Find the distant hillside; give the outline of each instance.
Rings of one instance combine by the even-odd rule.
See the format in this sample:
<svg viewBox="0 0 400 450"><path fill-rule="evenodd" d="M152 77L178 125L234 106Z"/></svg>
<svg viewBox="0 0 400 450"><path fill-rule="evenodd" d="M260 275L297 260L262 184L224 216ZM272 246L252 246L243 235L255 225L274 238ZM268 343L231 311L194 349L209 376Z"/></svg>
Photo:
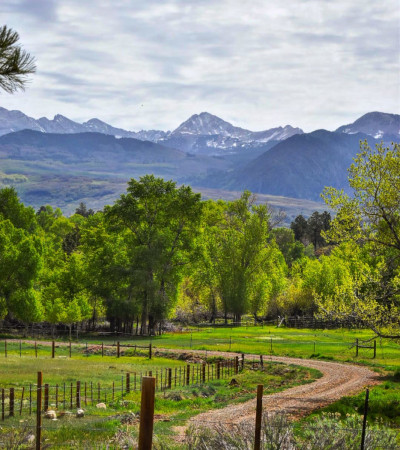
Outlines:
<svg viewBox="0 0 400 450"><path fill-rule="evenodd" d="M50 204L58 206L65 205L80 198L88 200L91 196L96 198L121 192L121 185L131 178L137 178L148 173L152 173L163 178L179 180L185 177L207 176L216 171L224 171L232 169L232 163L224 159L205 156L195 156L151 142L126 138L118 139L113 136L96 133L62 134L48 134L30 130L24 130L0 137L0 170L4 175L0 180L0 186L8 184L15 185L24 200L33 205Z"/></svg>
<svg viewBox="0 0 400 450"><path fill-rule="evenodd" d="M232 173L222 178L218 186L227 189L241 190L246 189L259 193L314 200L319 200L320 194L325 186L333 186L339 188L347 188L347 169L355 156L359 151L359 141L367 138L372 146L376 141L372 138L363 134L351 134L331 132L323 130L319 130L312 133L294 136L276 145L271 149L249 163L243 169L238 169Z"/></svg>

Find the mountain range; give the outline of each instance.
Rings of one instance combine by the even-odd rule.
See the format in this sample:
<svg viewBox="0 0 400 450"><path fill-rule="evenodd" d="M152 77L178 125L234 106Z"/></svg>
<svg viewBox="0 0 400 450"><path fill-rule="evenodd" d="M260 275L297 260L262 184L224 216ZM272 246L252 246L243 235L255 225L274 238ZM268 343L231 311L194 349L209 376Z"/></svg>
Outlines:
<svg viewBox="0 0 400 450"><path fill-rule="evenodd" d="M48 203L70 212L79 201L86 201L90 207L98 207L111 202L124 190L124 183L130 178L150 173L196 186L200 190L217 192L240 191L246 189L259 193L314 201L319 201L322 189L327 185L347 189L347 169L359 150L359 141L367 139L371 147L377 142L400 141L400 115L376 112L367 113L351 124L341 126L335 131L319 130L305 134L301 129L288 125L257 132L234 126L218 117L208 113L195 114L171 132L152 130L135 132L116 128L95 118L80 124L58 114L51 120L46 118L34 119L18 111L9 111L0 107L0 185L15 185L24 201L36 207Z"/></svg>
<svg viewBox="0 0 400 450"><path fill-rule="evenodd" d="M66 134L92 132L112 135L118 138L131 138L158 143L170 147L193 153L219 153L220 151L236 153L242 147L259 147L272 140L279 141L298 133L304 133L300 128L294 128L289 125L255 132L235 126L210 113L204 112L192 116L173 131L149 130L142 130L137 132L129 131L114 127L96 118L91 119L81 124L59 114L55 115L52 120L45 117L35 119L26 115L20 111L10 111L4 108L0 108L0 136L6 134L26 129L47 133Z"/></svg>

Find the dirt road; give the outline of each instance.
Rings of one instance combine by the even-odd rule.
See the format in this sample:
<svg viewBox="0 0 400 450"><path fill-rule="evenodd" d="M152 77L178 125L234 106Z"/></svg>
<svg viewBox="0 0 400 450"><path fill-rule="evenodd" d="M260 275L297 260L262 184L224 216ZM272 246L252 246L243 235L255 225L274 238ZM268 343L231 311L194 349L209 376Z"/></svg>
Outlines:
<svg viewBox="0 0 400 450"><path fill-rule="evenodd" d="M263 401L263 410L269 414L282 413L294 418L299 418L325 406L345 396L357 393L366 387L380 383L379 376L371 370L362 366L340 363L306 359L272 356L265 356L263 361L274 361L289 364L294 364L319 370L324 376L311 383L294 387L278 393L264 396ZM189 422L195 424L230 424L235 425L246 422L254 423L256 399L241 404L237 404L216 410L211 410L193 417ZM238 354L226 352L207 352L208 356L234 357ZM204 351L193 350L189 353L204 355ZM259 358L259 355L251 355L247 354L245 359ZM175 350L164 350L181 354L184 350ZM183 430L176 430L182 433Z"/></svg>

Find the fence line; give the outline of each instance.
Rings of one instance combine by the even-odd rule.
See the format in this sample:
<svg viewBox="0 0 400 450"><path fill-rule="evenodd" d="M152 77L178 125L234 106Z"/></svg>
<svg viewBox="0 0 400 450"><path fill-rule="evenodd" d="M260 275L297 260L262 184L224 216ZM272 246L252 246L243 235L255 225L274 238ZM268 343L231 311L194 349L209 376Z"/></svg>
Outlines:
<svg viewBox="0 0 400 450"><path fill-rule="evenodd" d="M62 407L64 409L85 406L93 406L101 402L105 403L123 401L126 394L133 392L140 392L143 378L151 376L155 377L155 391L162 392L175 388L205 384L212 381L226 379L238 373L243 368L239 363L239 357L220 361L213 364L201 363L187 364L183 367L166 368L139 372L135 371L125 373L119 380L114 380L111 385L99 382L75 380L75 382L50 384L46 383L43 387L43 410ZM17 414L31 414L37 410L37 404L34 399L34 391L39 387L34 382L26 386L8 387L2 387L1 416L2 421Z"/></svg>

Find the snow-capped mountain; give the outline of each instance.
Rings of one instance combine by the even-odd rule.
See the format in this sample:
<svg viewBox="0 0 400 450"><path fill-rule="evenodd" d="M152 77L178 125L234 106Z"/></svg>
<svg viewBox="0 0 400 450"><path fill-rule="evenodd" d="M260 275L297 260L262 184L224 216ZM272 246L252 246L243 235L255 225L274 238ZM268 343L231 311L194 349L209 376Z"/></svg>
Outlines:
<svg viewBox="0 0 400 450"><path fill-rule="evenodd" d="M157 142L159 139L164 138L170 133L159 130L142 130L138 132L129 131L122 129L114 127L96 118L93 118L88 121L83 123L84 131L96 132L104 134L113 135L116 137L133 138L145 141Z"/></svg>
<svg viewBox="0 0 400 450"><path fill-rule="evenodd" d="M234 137L242 137L252 132L238 127L236 127L216 116L206 112L201 112L203 113L193 115L172 132L171 135L174 136L187 134L192 135L216 135Z"/></svg>
<svg viewBox="0 0 400 450"><path fill-rule="evenodd" d="M361 132L374 137L376 139L390 140L399 139L400 131L400 115L378 112L371 112L364 115L351 124L345 125L340 127L335 131L350 134Z"/></svg>
<svg viewBox="0 0 400 450"><path fill-rule="evenodd" d="M58 114L54 116L54 119L50 120L44 116L36 121L41 127L44 132L49 133L58 133L63 134L80 133L86 131L83 125L73 121L64 116Z"/></svg>
<svg viewBox="0 0 400 450"><path fill-rule="evenodd" d="M172 132L168 131L154 130L129 131L114 127L96 118L91 119L81 124L59 114L52 119L44 117L36 120L18 111L9 111L0 107L0 135L25 129L29 129L46 133L66 134L88 132L96 132L111 135L120 138L133 138L145 141L150 141L174 148L193 153L206 153L217 154L222 152L236 153L245 147L249 148L260 147L271 141L278 142L296 134L304 133L300 128L294 128L289 125L270 129L263 131L255 132L235 126L210 113L204 112L192 116Z"/></svg>
<svg viewBox="0 0 400 450"><path fill-rule="evenodd" d="M114 127L96 118L91 119L81 124L59 114L55 115L53 119L49 119L45 117L36 120L17 110L11 111L0 107L0 136L9 133L27 129L48 133L67 134L87 132L96 132L111 135L118 137L134 138L139 140L156 142L167 137L171 133L158 130L143 130L136 132Z"/></svg>
<svg viewBox="0 0 400 450"><path fill-rule="evenodd" d="M24 129L30 129L43 132L44 130L38 122L34 119L25 115L21 111L15 110L10 111L4 108L0 107L0 135L2 135Z"/></svg>
<svg viewBox="0 0 400 450"><path fill-rule="evenodd" d="M210 135L215 135L238 139L244 142L253 142L251 141L267 142L272 139L277 140L285 139L295 134L300 134L304 132L299 128L294 128L289 125L282 127L273 128L268 130L256 132L234 126L218 117L207 112L203 112L192 116L175 130L170 134L173 136L188 134L189 135L200 135L205 136Z"/></svg>
<svg viewBox="0 0 400 450"><path fill-rule="evenodd" d="M289 125L270 129L263 131L255 132L235 126L214 115L206 112L194 115L184 122L167 137L162 140L164 145L170 146L194 153L207 153L236 152L244 147L249 148L260 147L270 141L279 141L287 138L295 134L301 134L304 132L299 128L294 128Z"/></svg>

